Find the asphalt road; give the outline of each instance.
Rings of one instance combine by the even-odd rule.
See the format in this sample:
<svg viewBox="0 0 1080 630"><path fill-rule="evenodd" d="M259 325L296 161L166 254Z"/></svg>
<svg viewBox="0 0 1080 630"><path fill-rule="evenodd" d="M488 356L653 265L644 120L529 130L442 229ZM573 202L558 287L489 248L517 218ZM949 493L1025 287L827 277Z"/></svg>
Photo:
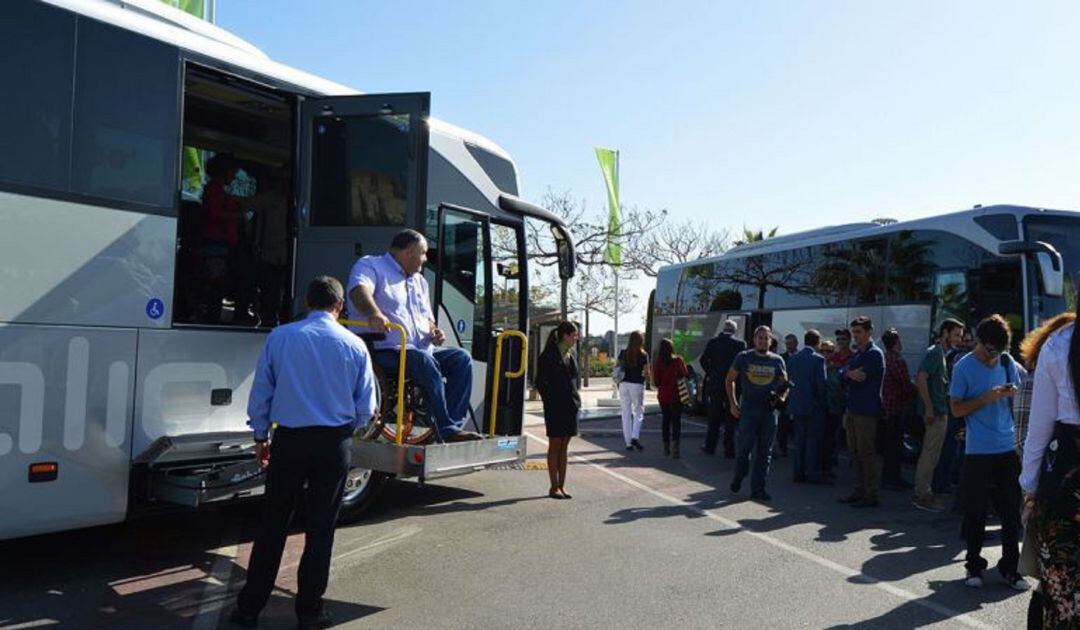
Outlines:
<svg viewBox="0 0 1080 630"><path fill-rule="evenodd" d="M573 500L547 499L547 475L543 469L491 470L426 485L397 481L387 484L376 512L364 522L339 529L327 605L342 628L899 628L932 627L1023 628L1028 595L1012 592L992 573L981 591L964 587L957 516L922 513L911 508L907 494L885 492L881 509L863 512L837 503L851 476L842 470L841 484L832 488L791 484L788 460L776 461L769 489L775 499L768 506L730 495L731 461L698 454L701 426L687 425L682 460L665 459L659 451L658 418L647 419L644 453L626 453L616 432L617 419L583 422L583 436L573 441L568 487ZM0 628L158 628L199 629L228 627L225 617L242 582L258 513L257 503L157 517L120 525L0 543ZM299 531L290 538L276 592L261 620L260 628L292 628L292 596L303 535ZM542 462L543 429L533 417L529 425L531 462ZM993 540L985 553L992 565L1001 553Z"/></svg>

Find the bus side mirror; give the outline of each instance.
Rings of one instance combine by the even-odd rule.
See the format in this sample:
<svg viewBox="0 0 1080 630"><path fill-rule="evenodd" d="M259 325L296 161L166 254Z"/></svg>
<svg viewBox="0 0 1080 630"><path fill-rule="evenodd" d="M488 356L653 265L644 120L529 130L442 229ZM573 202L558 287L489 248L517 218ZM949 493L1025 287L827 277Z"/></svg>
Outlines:
<svg viewBox="0 0 1080 630"><path fill-rule="evenodd" d="M575 273L576 257L573 244L569 234L561 225L551 224L551 230L556 244L557 252L559 276L561 280L568 280L573 278Z"/></svg>
<svg viewBox="0 0 1080 630"><path fill-rule="evenodd" d="M1039 269L1043 294L1052 297L1061 297L1064 292L1064 270L1062 256L1051 244L1041 241L1009 241L999 244L999 253L1003 255L1034 254L1033 258Z"/></svg>

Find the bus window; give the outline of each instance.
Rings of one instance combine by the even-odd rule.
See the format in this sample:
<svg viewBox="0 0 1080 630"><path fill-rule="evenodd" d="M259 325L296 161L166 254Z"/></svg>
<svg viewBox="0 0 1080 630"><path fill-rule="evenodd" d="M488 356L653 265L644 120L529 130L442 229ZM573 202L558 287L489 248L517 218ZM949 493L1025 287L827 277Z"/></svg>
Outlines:
<svg viewBox="0 0 1080 630"><path fill-rule="evenodd" d="M953 318L972 326L968 320L970 314L967 279L964 271L944 271L938 273L934 276L933 303L933 323L931 330L938 330L942 321L949 318Z"/></svg>
<svg viewBox="0 0 1080 630"><path fill-rule="evenodd" d="M4 6L5 17L0 22L0 40L3 44L3 53L0 57L0 83L11 88L4 93L4 113L0 117L0 181L63 190L67 188L69 170L72 79L74 67L75 17L69 13L37 2L15 2ZM24 27L28 24L34 24L33 30Z"/></svg>
<svg viewBox="0 0 1080 630"><path fill-rule="evenodd" d="M491 228L491 261L488 271L493 280L492 310L493 314L492 325L494 329L521 329L520 312L521 314L520 299L521 273L522 267L519 255L518 231L511 227L492 223Z"/></svg>
<svg viewBox="0 0 1080 630"><path fill-rule="evenodd" d="M410 161L407 139L409 135L410 115L406 113L370 116L326 117L318 119L312 146L313 163L312 178L311 226L404 226L407 218L407 183Z"/></svg>
<svg viewBox="0 0 1080 630"><path fill-rule="evenodd" d="M462 348L470 352L474 359L487 361L487 329L486 308L487 266L484 260L485 244L484 223L478 218L468 214L447 210L444 215L440 254L441 303L450 314Z"/></svg>
<svg viewBox="0 0 1080 630"><path fill-rule="evenodd" d="M86 194L158 207L165 214L174 215L177 195L179 106L178 49L116 27L89 20L80 20L78 24L77 53L79 64L76 72L72 150L72 190Z"/></svg>

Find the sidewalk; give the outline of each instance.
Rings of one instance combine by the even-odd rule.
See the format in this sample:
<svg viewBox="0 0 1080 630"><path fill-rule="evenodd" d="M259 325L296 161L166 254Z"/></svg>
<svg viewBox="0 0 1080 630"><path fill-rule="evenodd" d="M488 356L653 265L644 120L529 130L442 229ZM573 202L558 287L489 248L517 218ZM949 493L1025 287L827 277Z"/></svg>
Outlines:
<svg viewBox="0 0 1080 630"><path fill-rule="evenodd" d="M600 400L612 398L614 394L611 377L603 378L590 378L589 388L583 387L580 392L582 408L579 419L583 420L606 419L620 416L620 408L616 406L600 406ZM647 389L645 393L645 415L660 413L660 409L656 397L656 391ZM543 409L541 400L525 401L525 413L542 417ZM527 420L525 424L530 424Z"/></svg>

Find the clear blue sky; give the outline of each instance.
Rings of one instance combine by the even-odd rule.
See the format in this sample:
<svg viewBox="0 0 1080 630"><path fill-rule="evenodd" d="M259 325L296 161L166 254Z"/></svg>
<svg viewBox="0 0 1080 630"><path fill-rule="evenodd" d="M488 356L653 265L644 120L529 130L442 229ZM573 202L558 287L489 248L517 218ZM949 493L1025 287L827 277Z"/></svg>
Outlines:
<svg viewBox="0 0 1080 630"><path fill-rule="evenodd" d="M673 217L703 219L718 228L780 226L781 233L884 216L905 219L985 204L1006 202L1061 208L1080 208L1080 36L1080 2L749 2L550 0L543 2L473 0L379 3L355 0L284 1L218 0L218 24L259 46L277 60L366 91L431 91L433 115L492 138L515 157L526 198L538 199L546 189L569 190L596 208L604 204L603 185L591 147L599 144L620 149L623 203L669 210ZM620 328L641 323L637 313Z"/></svg>

